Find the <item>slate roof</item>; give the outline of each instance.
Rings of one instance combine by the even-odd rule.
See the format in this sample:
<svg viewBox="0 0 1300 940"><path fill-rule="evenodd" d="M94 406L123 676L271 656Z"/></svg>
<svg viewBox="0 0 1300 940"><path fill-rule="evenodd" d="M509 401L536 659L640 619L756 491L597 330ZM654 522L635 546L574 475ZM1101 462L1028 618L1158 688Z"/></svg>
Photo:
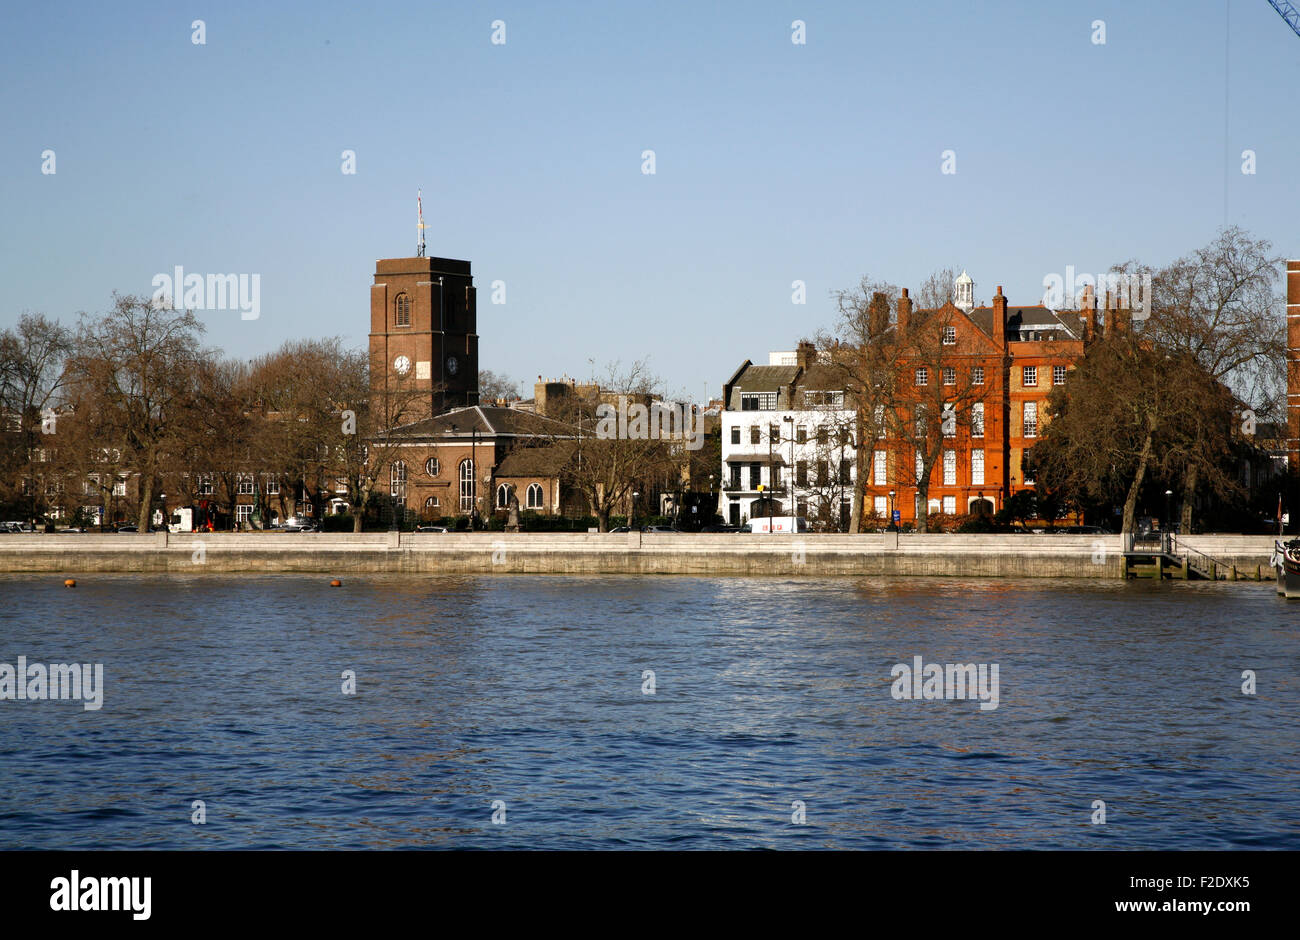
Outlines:
<svg viewBox="0 0 1300 940"><path fill-rule="evenodd" d="M576 429L564 423L529 412L506 407L488 406L471 406L454 410L393 429L391 436L410 439L428 439L454 437L472 437L476 432L479 437L542 437L547 439L576 435Z"/></svg>
<svg viewBox="0 0 1300 940"><path fill-rule="evenodd" d="M509 453L494 472L497 477L556 477L572 458L577 446L576 441L562 441L550 445L518 447Z"/></svg>

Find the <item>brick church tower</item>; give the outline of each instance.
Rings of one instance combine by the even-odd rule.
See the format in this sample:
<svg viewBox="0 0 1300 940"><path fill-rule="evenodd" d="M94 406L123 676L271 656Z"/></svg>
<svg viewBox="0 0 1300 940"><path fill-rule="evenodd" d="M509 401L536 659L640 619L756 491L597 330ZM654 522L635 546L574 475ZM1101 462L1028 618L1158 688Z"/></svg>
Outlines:
<svg viewBox="0 0 1300 940"><path fill-rule="evenodd" d="M422 257L377 260L371 295L370 359L372 393L394 423L407 423L478 402L478 336L476 332L476 295L469 261Z"/></svg>

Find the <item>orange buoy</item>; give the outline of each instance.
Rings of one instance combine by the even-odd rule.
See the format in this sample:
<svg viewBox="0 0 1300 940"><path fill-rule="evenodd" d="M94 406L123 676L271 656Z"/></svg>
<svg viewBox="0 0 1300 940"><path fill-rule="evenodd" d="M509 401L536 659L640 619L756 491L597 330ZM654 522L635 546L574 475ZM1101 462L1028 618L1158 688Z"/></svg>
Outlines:
<svg viewBox="0 0 1300 940"><path fill-rule="evenodd" d="M76 582L75 579L69 578L64 581L65 588L66 586L71 588L76 586Z"/></svg>
<svg viewBox="0 0 1300 940"><path fill-rule="evenodd" d="M341 580L335 579L330 582L330 587L337 587L341 586Z"/></svg>

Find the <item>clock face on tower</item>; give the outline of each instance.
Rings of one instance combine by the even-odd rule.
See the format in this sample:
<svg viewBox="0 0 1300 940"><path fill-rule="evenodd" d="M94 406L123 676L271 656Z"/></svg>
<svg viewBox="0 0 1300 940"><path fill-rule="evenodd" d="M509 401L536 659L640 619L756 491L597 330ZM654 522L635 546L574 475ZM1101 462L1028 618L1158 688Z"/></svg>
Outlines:
<svg viewBox="0 0 1300 940"><path fill-rule="evenodd" d="M394 369L399 376L404 376L409 373L411 366L411 361L409 357L402 355L395 359L393 365Z"/></svg>
<svg viewBox="0 0 1300 940"><path fill-rule="evenodd" d="M446 370L449 376L455 376L459 371L460 365L460 361L455 355L447 356L446 365Z"/></svg>

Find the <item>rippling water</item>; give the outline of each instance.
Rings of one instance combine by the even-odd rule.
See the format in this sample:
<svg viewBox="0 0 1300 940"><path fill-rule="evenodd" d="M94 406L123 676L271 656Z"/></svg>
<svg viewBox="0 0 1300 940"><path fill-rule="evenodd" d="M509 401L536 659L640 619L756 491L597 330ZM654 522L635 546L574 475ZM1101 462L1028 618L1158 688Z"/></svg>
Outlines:
<svg viewBox="0 0 1300 940"><path fill-rule="evenodd" d="M1271 585L959 580L556 577L352 578L333 590L324 576L194 577L87 575L70 591L55 577L0 576L0 662L103 662L106 686L102 710L67 702L0 701L0 848L1223 848L1300 848L1300 605L1278 599ZM894 701L890 668L919 654L928 662L999 663L1000 706L984 712L972 701ZM1257 671L1258 695L1240 692L1245 669ZM356 670L357 695L340 692L345 669ZM1089 822L1097 799L1106 801L1107 824ZM191 823L193 800L206 803L206 824ZM655 672L656 694L642 694L643 670ZM806 805L806 825L791 822L795 800ZM495 800L505 802L505 824L492 824Z"/></svg>

